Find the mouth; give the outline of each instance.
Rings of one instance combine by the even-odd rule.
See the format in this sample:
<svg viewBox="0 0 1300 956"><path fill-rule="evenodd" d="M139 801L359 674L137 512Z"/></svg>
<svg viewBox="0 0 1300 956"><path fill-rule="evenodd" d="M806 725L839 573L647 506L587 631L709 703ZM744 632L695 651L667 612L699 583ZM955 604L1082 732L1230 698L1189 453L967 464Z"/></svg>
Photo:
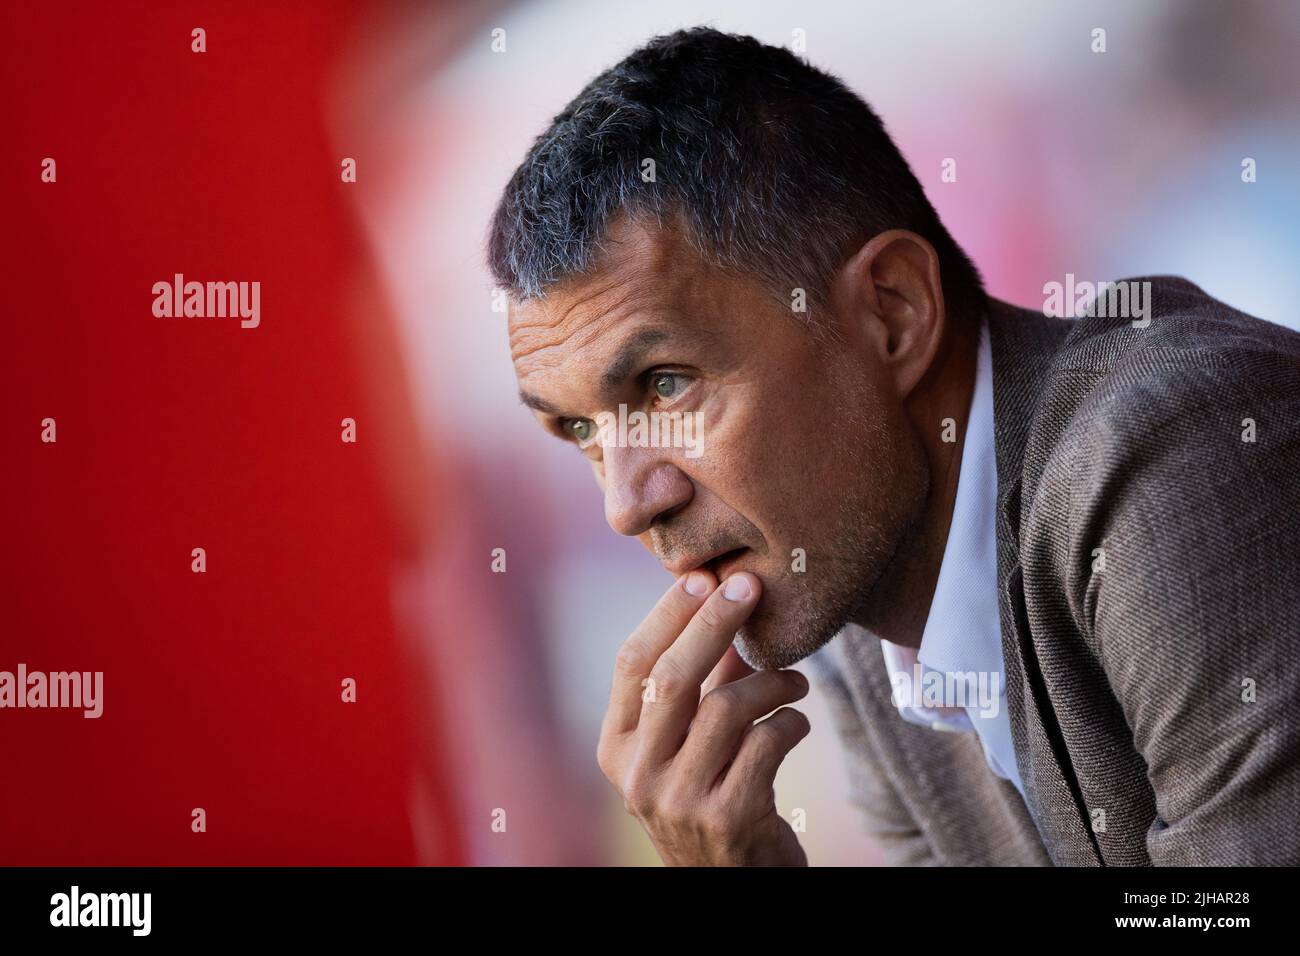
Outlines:
<svg viewBox="0 0 1300 956"><path fill-rule="evenodd" d="M721 581L724 574L734 569L737 561L752 549L745 547L737 547L724 552L717 553L710 557L686 556L663 564L664 569L673 575L679 577L693 570L709 570Z"/></svg>
<svg viewBox="0 0 1300 956"><path fill-rule="evenodd" d="M750 550L746 547L740 547L723 553L702 563L700 567L705 568L712 571L718 581L722 582L728 574L735 570L740 559Z"/></svg>

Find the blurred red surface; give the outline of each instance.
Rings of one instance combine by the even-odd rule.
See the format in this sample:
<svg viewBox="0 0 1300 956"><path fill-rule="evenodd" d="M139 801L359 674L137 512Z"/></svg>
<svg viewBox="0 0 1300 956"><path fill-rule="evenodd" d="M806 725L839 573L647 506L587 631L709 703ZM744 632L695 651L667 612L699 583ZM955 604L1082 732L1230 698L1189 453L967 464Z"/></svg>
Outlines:
<svg viewBox="0 0 1300 956"><path fill-rule="evenodd" d="M393 619L391 589L398 535L384 496L350 339L365 262L321 116L331 73L356 12L350 3L177 6L173 4L7 5L3 17L5 277L0 423L5 507L0 549L0 669L104 671L104 715L95 721L68 710L0 710L0 864L407 864L416 862L410 805L416 792L446 841L421 861L454 864L462 859L437 757L439 728L426 725ZM193 280L261 281L261 325L243 330L236 319L154 318L151 285L178 272ZM358 444L339 440L343 417L360 419ZM57 419L57 444L40 442L40 422ZM191 572L191 549L206 548L207 573ZM340 700L345 676L359 683L355 705ZM191 810L206 809L207 833L191 832ZM57 160L57 183L39 178L45 156ZM207 53L191 52L193 28L206 30Z"/></svg>

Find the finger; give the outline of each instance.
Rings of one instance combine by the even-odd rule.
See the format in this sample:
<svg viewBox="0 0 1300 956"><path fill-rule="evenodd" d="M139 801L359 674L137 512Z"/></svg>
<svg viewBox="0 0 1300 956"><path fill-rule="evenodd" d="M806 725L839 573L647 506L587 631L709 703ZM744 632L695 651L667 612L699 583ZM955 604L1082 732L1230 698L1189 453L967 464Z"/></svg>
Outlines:
<svg viewBox="0 0 1300 956"><path fill-rule="evenodd" d="M738 814L761 814L771 804L776 773L787 755L810 731L811 726L806 716L795 708L783 707L769 717L753 725L744 738L719 787L721 799Z"/></svg>
<svg viewBox="0 0 1300 956"><path fill-rule="evenodd" d="M695 570L674 582L643 621L624 642L616 658L610 699L601 734L622 734L636 728L642 708L643 683L660 657L680 634L717 586L716 578L709 570ZM702 588L702 593L696 594L686 589L688 584L694 588Z"/></svg>
<svg viewBox="0 0 1300 956"><path fill-rule="evenodd" d="M752 729L755 721L781 706L803 698L809 691L808 681L800 672L793 670L758 671L737 681L715 688L702 700L688 733L687 739L673 763L689 774L702 793L711 790L728 763L736 757L743 738Z"/></svg>
<svg viewBox="0 0 1300 956"><path fill-rule="evenodd" d="M642 704L639 720L641 756L653 767L666 763L680 748L700 700L699 689L757 603L761 587L753 574L742 572L732 576L708 597L681 634L659 658L650 672L651 693Z"/></svg>
<svg viewBox="0 0 1300 956"><path fill-rule="evenodd" d="M702 686L702 697L718 686L736 681L757 672L743 661L733 641Z"/></svg>

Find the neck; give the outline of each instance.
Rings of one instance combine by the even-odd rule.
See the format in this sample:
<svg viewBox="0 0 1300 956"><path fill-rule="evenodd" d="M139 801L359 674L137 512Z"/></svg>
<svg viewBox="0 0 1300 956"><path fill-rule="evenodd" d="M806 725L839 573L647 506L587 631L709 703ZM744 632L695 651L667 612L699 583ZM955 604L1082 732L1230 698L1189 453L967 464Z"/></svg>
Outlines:
<svg viewBox="0 0 1300 956"><path fill-rule="evenodd" d="M918 515L880 579L867 606L855 621L878 637L905 647L919 648L932 601L954 511L959 474L975 380L978 344L978 320L955 324L949 323L932 368L907 402L907 410L927 464L929 479L928 491ZM956 424L946 430L941 423L950 418ZM956 440L943 441L945 430Z"/></svg>

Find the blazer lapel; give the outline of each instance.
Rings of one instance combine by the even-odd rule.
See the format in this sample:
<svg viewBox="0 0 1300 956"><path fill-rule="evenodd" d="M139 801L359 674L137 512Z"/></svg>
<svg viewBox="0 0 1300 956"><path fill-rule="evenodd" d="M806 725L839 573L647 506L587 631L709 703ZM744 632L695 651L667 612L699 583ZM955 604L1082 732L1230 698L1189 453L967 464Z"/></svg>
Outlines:
<svg viewBox="0 0 1300 956"><path fill-rule="evenodd" d="M1052 362L1071 327L1069 322L991 300L988 315L993 370L996 465L998 490L996 549L1005 682L1013 743L1029 812L1055 865L1101 865L1102 861L1068 753L1045 690L1027 614L1019 554L1022 475L1026 439Z"/></svg>

